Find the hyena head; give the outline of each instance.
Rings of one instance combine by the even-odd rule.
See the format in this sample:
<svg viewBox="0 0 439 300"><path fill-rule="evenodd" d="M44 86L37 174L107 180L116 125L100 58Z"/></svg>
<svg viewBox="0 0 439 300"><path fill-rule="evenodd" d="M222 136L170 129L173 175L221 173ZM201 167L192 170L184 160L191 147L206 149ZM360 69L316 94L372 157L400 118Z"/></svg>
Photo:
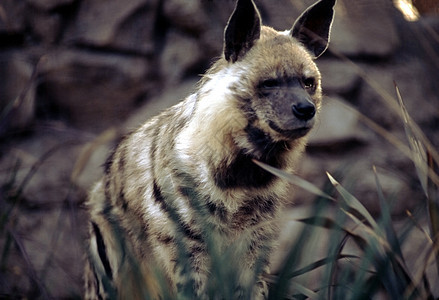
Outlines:
<svg viewBox="0 0 439 300"><path fill-rule="evenodd" d="M246 123L246 132L257 136L262 143L271 142L289 142L298 140L304 137L314 125L316 116L320 107L322 98L320 73L314 61L318 57L327 49L334 11L333 10L336 0L321 0L310 7L298 18L290 30L279 32L267 26L262 26L259 12L252 0L238 0L235 9L230 18L225 31L223 56L212 68L207 75L207 78L221 77L227 84L222 83L219 88L227 89L232 94L241 112L245 112L245 116L238 123ZM243 141L244 137L238 143L244 146L250 142L247 135L247 141ZM256 146L255 157L261 156Z"/></svg>

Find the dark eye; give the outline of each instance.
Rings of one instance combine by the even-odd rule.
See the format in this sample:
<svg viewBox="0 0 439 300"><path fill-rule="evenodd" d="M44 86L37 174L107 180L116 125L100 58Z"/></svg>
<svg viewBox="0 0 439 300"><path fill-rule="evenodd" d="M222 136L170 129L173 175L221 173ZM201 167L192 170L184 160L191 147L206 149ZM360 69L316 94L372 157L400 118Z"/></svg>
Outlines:
<svg viewBox="0 0 439 300"><path fill-rule="evenodd" d="M280 86L279 81L276 79L267 79L263 81L262 81L260 85L261 88L275 88Z"/></svg>
<svg viewBox="0 0 439 300"><path fill-rule="evenodd" d="M311 89L315 87L315 79L311 77L307 78L303 78L303 83L305 88L307 89Z"/></svg>

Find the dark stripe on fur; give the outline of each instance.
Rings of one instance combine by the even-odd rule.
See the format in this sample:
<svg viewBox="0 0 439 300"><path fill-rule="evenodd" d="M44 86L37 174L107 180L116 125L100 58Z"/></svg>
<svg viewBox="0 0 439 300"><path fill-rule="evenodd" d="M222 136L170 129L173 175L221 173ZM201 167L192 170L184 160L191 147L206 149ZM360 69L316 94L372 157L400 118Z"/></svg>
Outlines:
<svg viewBox="0 0 439 300"><path fill-rule="evenodd" d="M165 245L172 243L170 242L175 242L174 238L172 236L168 235L159 234L157 237L157 240L163 244L167 244Z"/></svg>
<svg viewBox="0 0 439 300"><path fill-rule="evenodd" d="M179 215L175 215L175 217L170 219L172 219L178 223L178 227L180 228L182 233L188 238L195 241L202 242L203 240L201 234L193 230L189 224L187 224L181 220ZM168 213L172 213L165 200L160 189L154 180L153 185L153 195L156 202L159 203L162 210ZM176 214L176 210L173 210L173 213Z"/></svg>
<svg viewBox="0 0 439 300"><path fill-rule="evenodd" d="M98 276L97 277L97 273L94 266L92 266L93 272L94 277L96 285L95 287L96 289L96 293L99 300L103 300L103 298L101 294L101 287Z"/></svg>
<svg viewBox="0 0 439 300"><path fill-rule="evenodd" d="M271 197L257 197L245 203L244 203L232 217L234 226L239 227L252 226L262 221L267 220L274 217L277 207L276 201Z"/></svg>
<svg viewBox="0 0 439 300"><path fill-rule="evenodd" d="M234 160L229 165L225 162L221 163L217 169L213 171L214 175L214 179L217 186L222 189L239 188L260 188L265 187L272 182L275 176L267 172L256 165L252 161L253 157L249 155L245 154L245 150L241 150Z"/></svg>
<svg viewBox="0 0 439 300"><path fill-rule="evenodd" d="M196 232L190 225L182 222L180 222L182 227L182 231L186 237L194 241L201 242L201 243L203 242L203 238L201 234L201 233Z"/></svg>
<svg viewBox="0 0 439 300"><path fill-rule="evenodd" d="M119 204L122 208L124 212L126 212L128 208L128 203L125 198L125 194L124 194L123 190L121 190L118 198L118 206Z"/></svg>
<svg viewBox="0 0 439 300"><path fill-rule="evenodd" d="M254 157L273 166L279 168L283 168L283 160L282 155L291 149L287 141L283 141L275 142L270 136L262 130L252 125L248 125L245 130L248 136L250 142L254 147L253 152L260 153L260 157Z"/></svg>
<svg viewBox="0 0 439 300"><path fill-rule="evenodd" d="M115 148L110 154L107 158L104 164L104 173L108 175L111 171L111 167L113 163L114 156L117 148Z"/></svg>
<svg viewBox="0 0 439 300"><path fill-rule="evenodd" d="M226 222L227 220L227 209L221 204L218 205L209 201L206 204L207 208L211 215L218 217L222 222Z"/></svg>
<svg viewBox="0 0 439 300"><path fill-rule="evenodd" d="M96 238L97 247L99 256L104 267L105 272L107 276L111 281L112 279L112 272L110 264L107 256L105 243L104 243L102 235L97 225L93 222L92 223L93 231L94 231Z"/></svg>
<svg viewBox="0 0 439 300"><path fill-rule="evenodd" d="M262 216L273 217L277 208L276 205L276 201L271 197L257 197L244 205L248 207L247 211L251 211L251 214L257 213L261 215Z"/></svg>
<svg viewBox="0 0 439 300"><path fill-rule="evenodd" d="M161 206L164 211L167 211L166 204L163 197L160 189L157 184L155 180L153 182L153 196L156 203L160 203Z"/></svg>
<svg viewBox="0 0 439 300"><path fill-rule="evenodd" d="M234 188L263 188L270 184L277 177L255 165L251 160L255 158L272 166L278 168L282 168L284 163L283 154L290 150L288 142L284 141L276 142L272 140L270 136L260 129L250 125L246 129L249 141L253 147L252 149L241 149L235 159L229 164L223 162L213 173L215 174L214 179L217 186L223 189Z"/></svg>

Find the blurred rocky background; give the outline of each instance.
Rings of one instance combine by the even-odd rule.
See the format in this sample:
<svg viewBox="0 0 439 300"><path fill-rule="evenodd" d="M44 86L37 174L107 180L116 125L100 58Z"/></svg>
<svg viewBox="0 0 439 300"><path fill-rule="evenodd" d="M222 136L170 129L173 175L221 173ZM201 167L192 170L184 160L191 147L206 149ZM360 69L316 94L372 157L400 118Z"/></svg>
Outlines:
<svg viewBox="0 0 439 300"><path fill-rule="evenodd" d="M0 293L0 298L76 298L82 294L81 278L85 222L83 206L87 191L99 175L108 151L119 138L159 111L177 102L194 90L196 81L222 50L223 29L235 3L230 0L1 0L0 5ZM414 211L424 208L425 202L413 163L401 150L371 127L370 121L408 146L403 123L398 111L395 84L398 86L409 113L434 145L439 146L439 3L435 0L414 0L418 15L404 14L394 4L404 7L404 1L378 0L338 0L329 51L317 61L323 75L325 99L321 119L312 135L300 172L301 176L321 187L324 183L327 171L334 175L374 213L379 213L372 167L376 165L381 183L387 196L394 201L393 212L396 218L404 215L406 210ZM260 10L264 23L279 30L290 29L296 17L315 0L255 0ZM314 197L298 189L294 202L300 206Z"/></svg>

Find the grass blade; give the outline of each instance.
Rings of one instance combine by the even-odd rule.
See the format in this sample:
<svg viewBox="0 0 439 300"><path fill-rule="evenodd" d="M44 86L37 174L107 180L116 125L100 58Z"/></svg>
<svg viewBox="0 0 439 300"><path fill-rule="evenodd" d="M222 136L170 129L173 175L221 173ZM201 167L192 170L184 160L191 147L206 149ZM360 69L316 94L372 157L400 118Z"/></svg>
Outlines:
<svg viewBox="0 0 439 300"><path fill-rule="evenodd" d="M291 278L299 276L314 270L324 265L332 263L341 259L352 258L360 259L360 257L355 255L339 254L341 255L333 255L317 261L306 266L298 270L292 271L291 272L291 273L287 275Z"/></svg>
<svg viewBox="0 0 439 300"><path fill-rule="evenodd" d="M422 142L420 137L418 137L417 133L417 129L414 125L412 120L405 106L401 95L398 87L395 82L395 87L397 95L398 102L400 106L401 112L401 117L403 121L404 127L411 151L411 158L415 165L416 171L425 195L429 196L428 195L428 174L429 172L425 147Z"/></svg>
<svg viewBox="0 0 439 300"><path fill-rule="evenodd" d="M269 165L253 159L253 162L265 170L280 178L285 180L313 194L327 199L334 200L333 198L311 183L293 174L288 173L284 171L273 167Z"/></svg>
<svg viewBox="0 0 439 300"><path fill-rule="evenodd" d="M343 204L347 206L350 209L352 209L360 214L372 227L376 233L381 234L381 230L378 225L374 219L363 205L362 205L358 199L357 199L351 194L343 187L327 172L327 175L329 179L336 189L340 194L341 195L344 202Z"/></svg>
<svg viewBox="0 0 439 300"><path fill-rule="evenodd" d="M386 234L387 239L393 252L397 254L398 257L402 260L404 260L402 252L400 243L397 236L392 223L391 215L389 206L384 196L381 184L378 177L377 171L375 166L373 166L373 170L375 178L377 189L378 197L380 202L381 216L381 223L382 227Z"/></svg>
<svg viewBox="0 0 439 300"><path fill-rule="evenodd" d="M291 288L298 291L300 293L304 296L308 297L310 299L315 299L319 298L318 294L315 292L307 288L301 284L297 282L292 282L291 284Z"/></svg>
<svg viewBox="0 0 439 300"><path fill-rule="evenodd" d="M333 220L329 218L325 217L312 217L308 218L300 219L297 221L310 225L322 227L326 229L330 229L339 231L343 232L353 239L354 241L360 249L364 249L367 247L368 243L364 238L348 229L343 227Z"/></svg>
<svg viewBox="0 0 439 300"><path fill-rule="evenodd" d="M428 203L428 211L432 242L433 240L433 246L435 250L436 265L437 271L438 276L439 274L439 192L438 190L439 186L429 182L428 189L428 195L427 199ZM431 152L427 152L428 162L429 169L434 172L438 169L438 165L434 161L430 153Z"/></svg>

